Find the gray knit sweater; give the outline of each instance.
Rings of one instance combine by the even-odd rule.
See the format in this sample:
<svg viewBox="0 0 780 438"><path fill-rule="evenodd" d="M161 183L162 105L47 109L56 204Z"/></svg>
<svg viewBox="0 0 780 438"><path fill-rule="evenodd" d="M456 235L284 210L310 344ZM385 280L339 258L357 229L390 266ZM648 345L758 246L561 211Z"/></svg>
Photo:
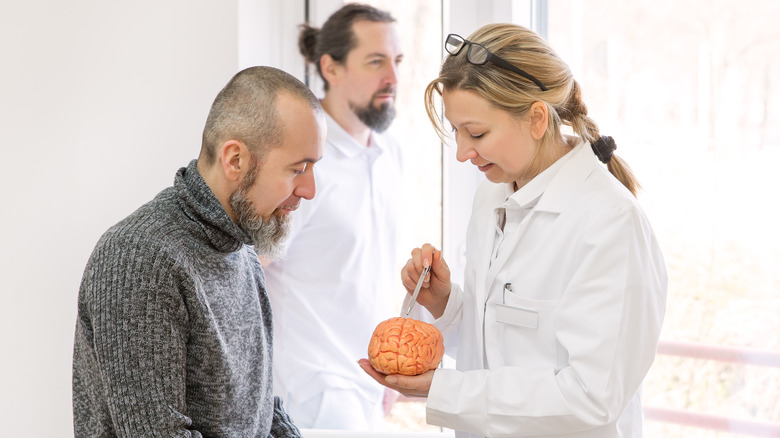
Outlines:
<svg viewBox="0 0 780 438"><path fill-rule="evenodd" d="M86 266L79 293L73 367L73 400L75 437L267 437L299 437L299 433L272 394L272 326L270 306L265 289L263 272L248 236L231 220L199 174L194 160L176 173L175 184L102 235Z"/></svg>

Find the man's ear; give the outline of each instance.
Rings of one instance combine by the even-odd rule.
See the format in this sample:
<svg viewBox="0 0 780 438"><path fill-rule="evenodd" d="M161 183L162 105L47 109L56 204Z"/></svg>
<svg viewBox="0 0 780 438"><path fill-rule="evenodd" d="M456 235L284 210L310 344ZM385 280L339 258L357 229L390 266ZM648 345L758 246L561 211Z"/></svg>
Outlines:
<svg viewBox="0 0 780 438"><path fill-rule="evenodd" d="M320 69L324 78L330 85L334 85L338 84L339 80L339 70L340 64L335 61L329 54L325 54L320 57Z"/></svg>
<svg viewBox="0 0 780 438"><path fill-rule="evenodd" d="M548 108L546 104L540 101L534 102L529 110L528 114L530 122L530 131L531 135L534 140L540 140L546 132L549 114L548 113Z"/></svg>
<svg viewBox="0 0 780 438"><path fill-rule="evenodd" d="M221 145L218 150L218 156L223 173L228 180L236 182L240 180L250 167L250 153L246 146L241 142L237 140L228 140Z"/></svg>

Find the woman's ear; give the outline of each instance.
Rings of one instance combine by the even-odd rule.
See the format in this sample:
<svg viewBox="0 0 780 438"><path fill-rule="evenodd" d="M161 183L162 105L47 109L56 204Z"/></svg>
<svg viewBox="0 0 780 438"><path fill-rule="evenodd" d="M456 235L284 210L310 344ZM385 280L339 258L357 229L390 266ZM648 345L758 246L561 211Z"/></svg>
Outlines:
<svg viewBox="0 0 780 438"><path fill-rule="evenodd" d="M540 140L545 134L547 127L549 114L548 113L548 106L544 103L540 101L536 101L532 105L528 113L530 122L530 131L531 135L534 140Z"/></svg>

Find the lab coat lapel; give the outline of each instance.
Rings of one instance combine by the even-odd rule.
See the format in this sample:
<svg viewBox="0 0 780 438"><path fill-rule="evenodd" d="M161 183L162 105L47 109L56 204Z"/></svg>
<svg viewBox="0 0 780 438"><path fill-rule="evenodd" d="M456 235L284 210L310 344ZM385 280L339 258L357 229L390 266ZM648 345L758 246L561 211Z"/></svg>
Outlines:
<svg viewBox="0 0 780 438"><path fill-rule="evenodd" d="M486 276L486 280L484 284L486 289L486 295L489 295L489 291L493 288L496 277L509 258L513 251L509 248L514 248L518 246L521 239L530 221L537 210L533 209L526 215L517 227L508 234L505 234L503 243L502 244L503 250L498 252L498 256L491 264Z"/></svg>
<svg viewBox="0 0 780 438"><path fill-rule="evenodd" d="M516 228L506 235L502 244L503 249L489 267L483 282L477 284L483 285L484 297L486 298L494 284L496 277L513 252L511 249L518 246L530 223L536 214L543 212L561 213L571 201L578 188L598 164L587 142L582 142L572 150L555 174L546 186L539 189L534 189L529 186L530 192L513 201L508 201L509 208L518 208L531 202L538 197L539 201L527 214ZM488 252L492 247L493 237L491 234L488 246ZM493 227L490 227L491 232L495 232ZM486 257L492 256L489 251Z"/></svg>
<svg viewBox="0 0 780 438"><path fill-rule="evenodd" d="M475 266L475 295L476 303L480 306L486 301L488 293L488 285L487 281L488 273L491 263L491 258L496 229L496 222L495 209L500 206L504 199L504 189L499 185L491 186L491 191L486 200L485 207L480 209L481 213L475 226L477 240L476 240L478 255L473 259L480 262ZM482 327L484 316L484 312L479 311L479 326Z"/></svg>

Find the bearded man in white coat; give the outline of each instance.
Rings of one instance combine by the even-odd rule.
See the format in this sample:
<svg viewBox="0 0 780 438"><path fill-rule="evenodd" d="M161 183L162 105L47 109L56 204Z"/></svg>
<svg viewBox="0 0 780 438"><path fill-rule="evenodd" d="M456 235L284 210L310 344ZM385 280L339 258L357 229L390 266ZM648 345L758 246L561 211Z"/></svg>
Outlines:
<svg viewBox="0 0 780 438"><path fill-rule="evenodd" d="M334 13L320 29L305 25L301 27L300 48L306 59L315 65L325 84L325 96L321 101L326 114L328 130L324 153L316 174L317 201L302 205L293 224L286 260L267 265L266 279L273 310L275 331L274 374L275 393L284 399L289 413L300 428L376 430L385 415L386 390L360 371L357 360L364 356L371 333L378 323L391 316L392 285L397 283L397 215L401 182L401 155L397 143L384 132L393 120L399 61L403 58L393 18L387 13L365 5L349 4Z"/></svg>

